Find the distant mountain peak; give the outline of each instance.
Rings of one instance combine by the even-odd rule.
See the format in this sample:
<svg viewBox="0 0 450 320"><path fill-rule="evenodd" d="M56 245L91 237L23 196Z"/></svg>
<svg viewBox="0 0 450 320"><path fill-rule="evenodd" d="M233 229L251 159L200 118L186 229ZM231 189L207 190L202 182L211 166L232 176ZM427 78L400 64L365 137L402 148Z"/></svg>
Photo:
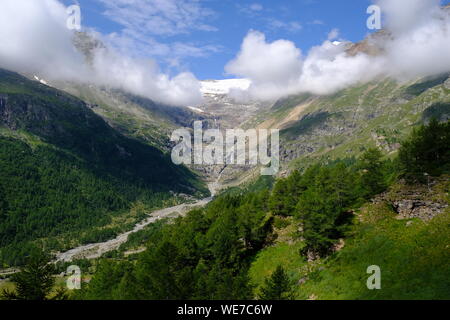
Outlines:
<svg viewBox="0 0 450 320"><path fill-rule="evenodd" d="M250 87L251 81L247 79L226 79L222 80L209 80L201 81L201 91L203 95L225 95L229 94L232 89L246 90Z"/></svg>

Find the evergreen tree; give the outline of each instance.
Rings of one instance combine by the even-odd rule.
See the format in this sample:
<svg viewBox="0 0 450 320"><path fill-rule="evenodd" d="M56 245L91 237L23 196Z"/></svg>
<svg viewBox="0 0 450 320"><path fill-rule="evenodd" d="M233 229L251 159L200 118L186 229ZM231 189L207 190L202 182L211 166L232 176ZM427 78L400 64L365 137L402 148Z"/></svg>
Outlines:
<svg viewBox="0 0 450 320"><path fill-rule="evenodd" d="M289 278L287 274L282 266L278 266L274 273L265 281L265 285L261 289L261 293L259 297L260 300L291 300L294 298L293 287L292 283Z"/></svg>
<svg viewBox="0 0 450 320"><path fill-rule="evenodd" d="M304 193L300 199L298 206L299 216L303 229L302 235L306 245L302 253L306 256L308 255L319 256L327 254L332 245L335 241L336 228L335 223L338 215L336 209L334 211L330 201L315 189L311 188Z"/></svg>
<svg viewBox="0 0 450 320"><path fill-rule="evenodd" d="M269 207L273 214L281 216L286 216L290 215L288 203L289 203L288 198L289 198L287 180L285 179L280 179L275 185L271 196L269 202Z"/></svg>
<svg viewBox="0 0 450 320"><path fill-rule="evenodd" d="M384 191L386 188L384 167L383 156L382 152L376 148L371 148L364 153L360 158L358 164L359 169L362 171L361 179L361 183L364 189L364 197L369 198Z"/></svg>
<svg viewBox="0 0 450 320"><path fill-rule="evenodd" d="M26 265L19 273L14 274L11 278L12 282L14 283L16 288L14 292L3 290L3 297L8 300L49 300L51 292L55 283L53 275L55 270L49 256L40 250L35 250L30 256ZM59 292L57 296L52 298L62 298L64 292Z"/></svg>
<svg viewBox="0 0 450 320"><path fill-rule="evenodd" d="M409 139L402 144L399 154L400 167L404 176L409 180L413 180L424 181L424 174L437 175L450 170L450 122L440 124L436 119L432 119L428 126L422 126L414 131Z"/></svg>
<svg viewBox="0 0 450 320"><path fill-rule="evenodd" d="M349 212L358 197L357 193L356 174L343 163L338 163L332 167L313 168L307 171L308 176L309 186L301 195L298 202L296 210L296 216L299 220L303 228L302 236L306 245L302 253L306 256L314 257L323 256L329 253L332 246L343 234L349 223Z"/></svg>

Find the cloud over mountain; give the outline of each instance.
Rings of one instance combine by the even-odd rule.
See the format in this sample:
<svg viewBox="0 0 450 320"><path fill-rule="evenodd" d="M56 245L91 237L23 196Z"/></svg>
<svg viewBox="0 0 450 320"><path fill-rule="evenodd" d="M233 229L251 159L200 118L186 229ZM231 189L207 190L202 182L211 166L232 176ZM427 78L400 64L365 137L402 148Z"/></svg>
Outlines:
<svg viewBox="0 0 450 320"><path fill-rule="evenodd" d="M148 59L139 59L126 55L122 52L115 52L103 49L94 51L94 58L91 65L86 63L84 57L75 47L73 43L73 32L66 27L67 18L66 7L57 0L41 0L37 1L21 0L1 0L0 5L0 67L23 73L34 73L49 80L64 80L90 82L100 85L106 85L127 90L131 92L163 103L179 105L195 104L201 102L200 84L193 74L186 72L172 77L160 71L155 61Z"/></svg>
<svg viewBox="0 0 450 320"><path fill-rule="evenodd" d="M337 35L337 31L333 29L331 38L318 46L311 48L307 55L303 55L293 42L286 40L280 40L270 43L266 41L264 34L252 30L247 34L235 59L229 62L225 69L229 73L252 80L252 85L247 92L236 93L236 96L257 99L274 99L294 93L309 92L316 94L329 94L360 82L366 82L380 76L388 76L401 80L411 79L416 77L427 76L450 71L450 12L441 9L439 0L379 0L374 2L380 6L385 16L385 34L369 37L369 45L377 48L377 54L360 51L349 55L349 43L331 42Z"/></svg>
<svg viewBox="0 0 450 320"><path fill-rule="evenodd" d="M295 47L294 43L284 40L279 40L272 43L267 43L263 33L256 31L250 31L242 45L241 51L236 58L226 66L226 72L239 76L251 79L252 83L251 89L251 94L262 99L269 99L280 92L294 92L297 88L297 84L298 76L301 72L303 63L301 57L301 50Z"/></svg>

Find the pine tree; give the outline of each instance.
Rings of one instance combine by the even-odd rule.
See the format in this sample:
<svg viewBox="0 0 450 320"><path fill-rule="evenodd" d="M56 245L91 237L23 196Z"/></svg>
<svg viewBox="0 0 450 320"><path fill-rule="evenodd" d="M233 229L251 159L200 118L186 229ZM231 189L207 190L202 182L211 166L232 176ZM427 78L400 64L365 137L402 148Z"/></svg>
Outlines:
<svg viewBox="0 0 450 320"><path fill-rule="evenodd" d="M422 126L413 132L410 138L402 144L399 154L399 160L402 173L408 180L413 180L424 181L424 174L435 175L440 175L442 172L450 170L450 122L440 124L436 119L432 119L428 126Z"/></svg>
<svg viewBox="0 0 450 320"><path fill-rule="evenodd" d="M260 300L293 300L294 296L292 284L287 274L282 266L278 266L274 273L272 274L270 278L266 279L265 284L261 289L261 293L259 297Z"/></svg>
<svg viewBox="0 0 450 320"><path fill-rule="evenodd" d="M53 264L50 263L50 257L41 250L35 250L28 259L28 262L21 272L14 274L11 279L16 288L15 292L4 290L2 296L8 300L49 300L49 297L55 282L53 275L55 270ZM63 296L62 292L59 292L58 297L59 299Z"/></svg>
<svg viewBox="0 0 450 320"><path fill-rule="evenodd" d="M379 149L375 148L371 148L362 155L359 160L359 169L362 170L361 182L364 189L364 196L367 198L382 192L386 189L386 185L385 181L384 172L383 154Z"/></svg>
<svg viewBox="0 0 450 320"><path fill-rule="evenodd" d="M275 185L271 196L269 200L269 207L271 211L272 211L274 215L284 216L288 216L292 213L289 212L288 199L289 194L288 193L288 187L286 179L280 179Z"/></svg>

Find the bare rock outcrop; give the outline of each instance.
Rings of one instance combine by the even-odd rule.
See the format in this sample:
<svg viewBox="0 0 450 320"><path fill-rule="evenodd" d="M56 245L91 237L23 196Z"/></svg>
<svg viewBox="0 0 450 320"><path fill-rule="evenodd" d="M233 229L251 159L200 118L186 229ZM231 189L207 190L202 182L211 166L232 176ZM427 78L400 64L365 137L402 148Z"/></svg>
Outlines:
<svg viewBox="0 0 450 320"><path fill-rule="evenodd" d="M425 221L428 221L432 219L436 216L442 213L448 206L447 204L437 202L429 201L414 200L404 199L405 200L394 201L393 204L395 210L398 214L398 218L401 219L419 218Z"/></svg>
<svg viewBox="0 0 450 320"><path fill-rule="evenodd" d="M429 182L425 185L421 184L413 185L409 185L403 182L393 190L391 190L373 199L372 203L388 203L398 215L397 219L405 219L418 218L424 221L428 221L440 214L444 213L449 206L447 189L441 187L448 181L449 177L445 175L439 178L430 178Z"/></svg>

